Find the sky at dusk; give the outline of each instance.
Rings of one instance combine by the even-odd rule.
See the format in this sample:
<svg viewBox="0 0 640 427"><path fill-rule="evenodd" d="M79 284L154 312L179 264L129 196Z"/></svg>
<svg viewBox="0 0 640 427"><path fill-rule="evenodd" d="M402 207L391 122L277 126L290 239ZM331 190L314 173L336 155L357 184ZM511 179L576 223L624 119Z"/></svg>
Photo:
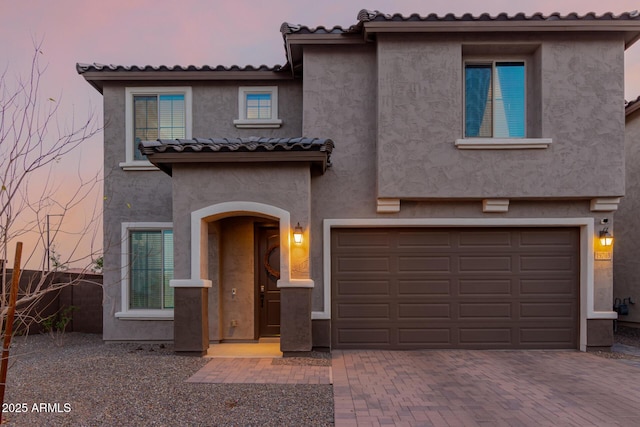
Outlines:
<svg viewBox="0 0 640 427"><path fill-rule="evenodd" d="M84 119L91 108L102 116L102 96L75 71L76 62L124 65L273 65L285 63L284 47L279 28L284 21L311 27L340 25L346 27L356 23L357 12L364 8L388 13L453 14L509 13L563 13L611 12L618 14L640 8L638 0L487 0L483 1L461 0L380 0L358 1L334 0L311 1L305 0L272 0L268 1L242 0L113 0L105 1L83 0L0 0L0 72L7 70L8 81L27 72L33 52L34 42L42 42L42 63L48 66L42 84L42 98L55 98L60 104L60 122L68 124L73 119ZM64 183L73 182L79 173L87 176L102 169L102 134L84 143L82 149L58 164L54 171L55 179ZM628 49L625 58L625 96L628 101L640 95L640 42ZM81 206L62 224L72 232L73 224L93 210L93 204L102 202L102 195L90 200L90 206Z"/></svg>

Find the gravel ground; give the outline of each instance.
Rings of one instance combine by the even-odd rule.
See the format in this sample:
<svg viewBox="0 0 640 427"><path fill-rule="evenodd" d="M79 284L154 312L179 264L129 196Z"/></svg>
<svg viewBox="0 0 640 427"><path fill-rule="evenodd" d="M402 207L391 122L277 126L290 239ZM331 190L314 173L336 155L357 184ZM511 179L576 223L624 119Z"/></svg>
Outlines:
<svg viewBox="0 0 640 427"><path fill-rule="evenodd" d="M220 384L185 383L185 380L206 364L209 359L175 356L171 345L103 344L99 335L70 333L65 335L63 345L58 347L49 336L41 335L15 338L12 343L10 367L8 374L3 422L10 426L222 426L226 425L333 426L333 393L331 385ZM308 358L296 358L288 363L327 363L327 356L310 354Z"/></svg>

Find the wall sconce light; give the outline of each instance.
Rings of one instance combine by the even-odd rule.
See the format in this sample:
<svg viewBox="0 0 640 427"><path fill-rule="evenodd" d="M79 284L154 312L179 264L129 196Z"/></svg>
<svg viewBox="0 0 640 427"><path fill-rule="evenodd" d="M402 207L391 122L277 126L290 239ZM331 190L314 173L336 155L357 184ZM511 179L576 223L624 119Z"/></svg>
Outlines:
<svg viewBox="0 0 640 427"><path fill-rule="evenodd" d="M297 244L301 244L303 240L303 230L299 222L298 222L295 228L294 229L293 238L294 236L294 242Z"/></svg>
<svg viewBox="0 0 640 427"><path fill-rule="evenodd" d="M602 246L611 246L613 241L613 236L608 232L608 228L605 228L600 231L599 236L600 242Z"/></svg>

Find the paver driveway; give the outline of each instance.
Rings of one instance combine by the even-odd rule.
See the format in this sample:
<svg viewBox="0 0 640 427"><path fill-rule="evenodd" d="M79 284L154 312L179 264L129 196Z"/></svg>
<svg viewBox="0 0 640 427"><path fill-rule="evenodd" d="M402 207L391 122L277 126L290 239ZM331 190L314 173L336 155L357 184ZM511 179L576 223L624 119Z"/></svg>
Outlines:
<svg viewBox="0 0 640 427"><path fill-rule="evenodd" d="M333 351L333 377L336 426L366 426L389 425L428 426L640 426L640 362L605 359L591 354L572 351Z"/></svg>

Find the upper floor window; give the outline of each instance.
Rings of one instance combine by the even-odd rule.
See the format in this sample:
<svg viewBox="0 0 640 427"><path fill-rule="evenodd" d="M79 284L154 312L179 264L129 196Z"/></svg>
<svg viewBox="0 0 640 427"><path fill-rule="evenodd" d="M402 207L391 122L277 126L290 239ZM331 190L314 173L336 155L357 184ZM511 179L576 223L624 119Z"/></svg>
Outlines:
<svg viewBox="0 0 640 427"><path fill-rule="evenodd" d="M525 88L525 63L521 61L496 61L492 62L466 62L465 67L465 138L522 138L526 137Z"/></svg>
<svg viewBox="0 0 640 427"><path fill-rule="evenodd" d="M238 119L234 120L234 125L238 128L277 128L281 126L282 121L278 117L278 90L277 86L260 86L258 87L239 87L238 102Z"/></svg>
<svg viewBox="0 0 640 427"><path fill-rule="evenodd" d="M155 169L138 149L139 142L160 139L191 138L191 87L153 87L145 88L126 88L126 149L125 162L120 164L123 169L136 170Z"/></svg>

